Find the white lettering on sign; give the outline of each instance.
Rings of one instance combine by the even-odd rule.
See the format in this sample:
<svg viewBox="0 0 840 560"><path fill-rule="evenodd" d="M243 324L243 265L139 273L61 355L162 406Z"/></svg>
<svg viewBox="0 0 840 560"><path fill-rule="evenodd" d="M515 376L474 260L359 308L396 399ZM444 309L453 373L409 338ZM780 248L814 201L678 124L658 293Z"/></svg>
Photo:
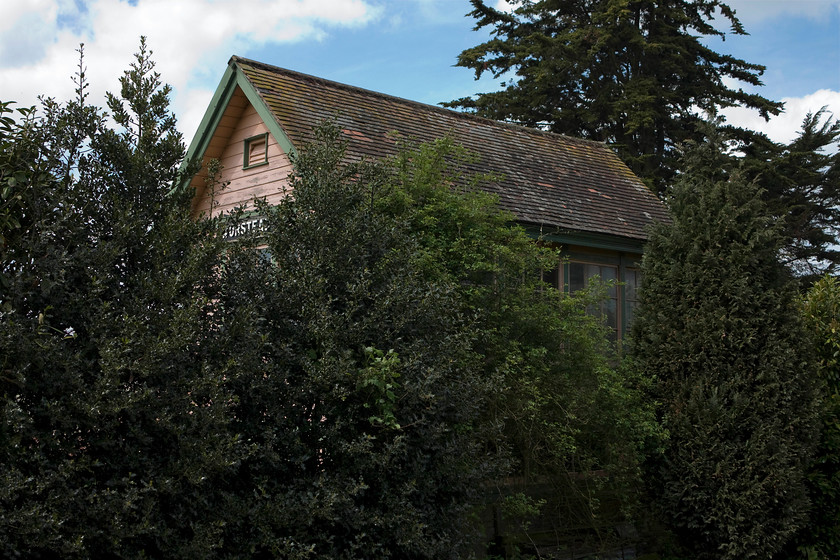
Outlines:
<svg viewBox="0 0 840 560"><path fill-rule="evenodd" d="M265 224L265 218L261 217L257 217L234 224L230 225L224 230L224 240L232 240L248 234L258 233L264 230Z"/></svg>

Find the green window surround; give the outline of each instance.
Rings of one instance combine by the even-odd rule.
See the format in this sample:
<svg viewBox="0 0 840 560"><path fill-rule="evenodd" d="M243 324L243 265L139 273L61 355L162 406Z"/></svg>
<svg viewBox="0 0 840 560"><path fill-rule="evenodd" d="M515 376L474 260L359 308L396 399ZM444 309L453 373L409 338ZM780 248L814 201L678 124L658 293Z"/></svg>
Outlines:
<svg viewBox="0 0 840 560"><path fill-rule="evenodd" d="M268 164L268 133L258 135L253 136L244 140L243 161L243 169L247 169Z"/></svg>

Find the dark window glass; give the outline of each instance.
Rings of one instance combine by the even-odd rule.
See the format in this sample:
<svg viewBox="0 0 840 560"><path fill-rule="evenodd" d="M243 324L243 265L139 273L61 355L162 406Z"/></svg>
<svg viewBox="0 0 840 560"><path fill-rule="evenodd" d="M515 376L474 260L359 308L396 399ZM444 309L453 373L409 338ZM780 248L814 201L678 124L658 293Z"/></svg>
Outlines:
<svg viewBox="0 0 840 560"><path fill-rule="evenodd" d="M573 294L577 291L586 287L590 281L596 278L604 282L617 280L618 269L614 266L575 262L569 262L569 293ZM589 310L593 315L603 318L606 323L613 331L613 340L617 336L618 322L618 293L617 286L613 285L607 289L607 299Z"/></svg>
<svg viewBox="0 0 840 560"><path fill-rule="evenodd" d="M641 275L639 271L635 269L628 268L625 272L624 288L625 292L625 305L626 315L625 326L629 327L635 314L635 310L638 304L638 289L640 286Z"/></svg>
<svg viewBox="0 0 840 560"><path fill-rule="evenodd" d="M547 284L555 288L555 289L559 289L561 285L560 278L560 269L561 268L557 267L553 269L546 271L542 271L542 281Z"/></svg>

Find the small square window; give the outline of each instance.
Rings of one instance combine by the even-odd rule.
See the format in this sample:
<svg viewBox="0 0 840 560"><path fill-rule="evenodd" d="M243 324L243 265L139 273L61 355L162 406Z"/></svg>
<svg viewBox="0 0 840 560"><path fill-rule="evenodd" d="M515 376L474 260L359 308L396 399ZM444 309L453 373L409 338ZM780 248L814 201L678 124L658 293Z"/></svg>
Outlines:
<svg viewBox="0 0 840 560"><path fill-rule="evenodd" d="M259 135L248 138L244 141L244 157L243 168L245 169L269 163L268 162L268 133Z"/></svg>

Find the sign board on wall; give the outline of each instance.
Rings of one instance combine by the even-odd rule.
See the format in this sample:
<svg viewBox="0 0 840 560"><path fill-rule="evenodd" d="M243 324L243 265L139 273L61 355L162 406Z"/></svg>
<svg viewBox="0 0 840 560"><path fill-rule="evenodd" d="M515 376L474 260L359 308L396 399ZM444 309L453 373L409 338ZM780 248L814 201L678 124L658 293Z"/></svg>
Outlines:
<svg viewBox="0 0 840 560"><path fill-rule="evenodd" d="M239 222L228 226L225 230L223 236L225 240L234 240L238 238L249 234L253 234L261 232L265 229L266 221L264 217L260 216L254 216Z"/></svg>

